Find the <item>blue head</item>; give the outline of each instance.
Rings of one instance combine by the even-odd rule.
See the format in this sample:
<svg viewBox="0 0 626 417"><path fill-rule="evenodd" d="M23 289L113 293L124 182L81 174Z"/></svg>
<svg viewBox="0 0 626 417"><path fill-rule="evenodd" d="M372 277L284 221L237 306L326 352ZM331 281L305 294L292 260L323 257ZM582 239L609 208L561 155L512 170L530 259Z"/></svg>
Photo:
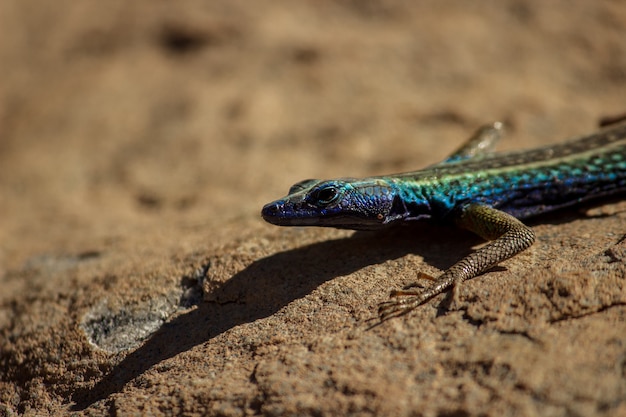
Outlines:
<svg viewBox="0 0 626 417"><path fill-rule="evenodd" d="M287 196L264 206L262 210L262 217L270 223L283 226L321 226L364 230L377 229L384 226L399 216L394 213L394 201L396 201L396 191L389 183L382 179L355 180L351 179L340 179L338 180L308 180L302 181L292 186Z"/></svg>

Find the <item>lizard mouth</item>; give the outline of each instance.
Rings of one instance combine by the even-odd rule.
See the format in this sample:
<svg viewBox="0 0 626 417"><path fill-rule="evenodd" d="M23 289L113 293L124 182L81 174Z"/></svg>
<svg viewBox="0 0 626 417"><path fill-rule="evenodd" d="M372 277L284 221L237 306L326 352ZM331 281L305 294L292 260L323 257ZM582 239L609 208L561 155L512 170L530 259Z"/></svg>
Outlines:
<svg viewBox="0 0 626 417"><path fill-rule="evenodd" d="M306 213L301 210L294 211L289 209L283 200L279 200L268 204L263 207L261 214L264 220L272 224L282 226L290 226L294 225L307 226L312 226L319 225L320 221L319 218L311 213Z"/></svg>
<svg viewBox="0 0 626 417"><path fill-rule="evenodd" d="M355 230L376 230L388 226L377 221L373 223L363 219L359 219L341 212L335 213L320 213L319 211L305 210L300 207L295 211L283 200L278 200L264 206L261 212L263 219L269 223L279 226L307 226L330 227Z"/></svg>

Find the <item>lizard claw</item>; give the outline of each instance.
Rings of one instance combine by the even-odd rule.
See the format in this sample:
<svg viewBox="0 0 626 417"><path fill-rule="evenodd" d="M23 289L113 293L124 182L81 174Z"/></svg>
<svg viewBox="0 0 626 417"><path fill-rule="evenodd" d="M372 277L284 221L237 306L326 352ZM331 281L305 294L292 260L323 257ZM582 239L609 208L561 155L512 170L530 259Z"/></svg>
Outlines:
<svg viewBox="0 0 626 417"><path fill-rule="evenodd" d="M408 313L420 305L424 303L423 297L420 297L421 292L398 290L391 293L391 297L409 297L401 299L396 298L379 304L378 314L381 321L382 322L392 318L402 316Z"/></svg>
<svg viewBox="0 0 626 417"><path fill-rule="evenodd" d="M405 287L405 289L392 291L390 295L391 299L379 304L378 314L381 322L385 321L389 319L405 315L426 302L433 297L441 293L443 289L436 285L430 287L426 287L419 285L420 289L412 289ZM429 275L419 272L418 279L426 279L438 281Z"/></svg>

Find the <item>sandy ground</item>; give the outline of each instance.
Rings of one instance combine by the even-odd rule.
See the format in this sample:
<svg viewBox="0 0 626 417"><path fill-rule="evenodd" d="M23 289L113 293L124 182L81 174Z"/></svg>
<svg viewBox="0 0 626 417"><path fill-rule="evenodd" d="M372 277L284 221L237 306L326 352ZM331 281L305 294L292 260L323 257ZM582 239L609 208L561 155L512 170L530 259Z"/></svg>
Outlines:
<svg viewBox="0 0 626 417"><path fill-rule="evenodd" d="M626 416L626 203L616 200L546 216L531 223L539 238L533 248L462 286L452 307L441 295L413 313L368 330L369 321L391 290L413 282L418 271L437 275L482 242L471 234L425 225L379 233L273 227L259 217L261 205L285 194L290 185L304 178L355 177L417 169L440 160L483 123L503 119L512 127L500 150L528 148L593 131L599 117L626 111L626 3L618 1L557 0L455 1L243 1L3 0L0 4L0 304L0 415L367 415L452 417L477 416Z"/></svg>

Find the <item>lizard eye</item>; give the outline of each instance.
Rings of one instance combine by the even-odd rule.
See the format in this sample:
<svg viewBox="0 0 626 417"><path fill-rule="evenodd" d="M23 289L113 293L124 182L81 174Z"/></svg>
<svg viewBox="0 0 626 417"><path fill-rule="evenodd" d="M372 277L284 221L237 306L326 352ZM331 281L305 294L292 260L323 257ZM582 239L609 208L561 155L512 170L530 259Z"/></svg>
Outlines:
<svg viewBox="0 0 626 417"><path fill-rule="evenodd" d="M327 205L331 203L336 200L339 196L339 192L336 187L331 185L327 185L318 189L311 193L311 197L315 204L323 206Z"/></svg>

